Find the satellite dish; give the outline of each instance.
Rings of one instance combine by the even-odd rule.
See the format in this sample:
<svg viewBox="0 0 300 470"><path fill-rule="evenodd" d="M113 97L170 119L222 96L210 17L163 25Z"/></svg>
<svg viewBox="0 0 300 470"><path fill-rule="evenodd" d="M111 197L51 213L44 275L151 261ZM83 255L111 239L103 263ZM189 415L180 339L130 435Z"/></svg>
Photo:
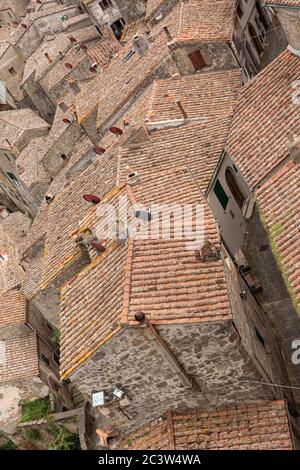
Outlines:
<svg viewBox="0 0 300 470"><path fill-rule="evenodd" d="M121 129L117 127L111 127L110 130L111 133L119 135L122 135L123 133L122 129Z"/></svg>
<svg viewBox="0 0 300 470"><path fill-rule="evenodd" d="M106 149L99 147L95 146L97 147L93 147L95 148L93 149L96 154L101 155L106 151Z"/></svg>
<svg viewBox="0 0 300 470"><path fill-rule="evenodd" d="M71 69L73 68L72 64L68 63L65 63L65 67Z"/></svg>
<svg viewBox="0 0 300 470"><path fill-rule="evenodd" d="M83 197L86 201L91 202L94 204L98 204L100 202L100 198L98 196L91 194L84 194Z"/></svg>

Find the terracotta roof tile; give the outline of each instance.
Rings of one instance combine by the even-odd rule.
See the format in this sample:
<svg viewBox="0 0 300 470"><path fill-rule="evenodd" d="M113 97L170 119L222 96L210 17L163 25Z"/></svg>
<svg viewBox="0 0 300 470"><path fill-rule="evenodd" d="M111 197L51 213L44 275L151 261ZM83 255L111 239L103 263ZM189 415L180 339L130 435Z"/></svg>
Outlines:
<svg viewBox="0 0 300 470"><path fill-rule="evenodd" d="M300 311L300 236L299 213L300 185L300 169L298 165L290 161L258 190L256 194L260 209L269 231L271 241L271 245L275 253L276 258L284 277L296 308Z"/></svg>
<svg viewBox="0 0 300 470"><path fill-rule="evenodd" d="M285 6L300 7L300 1L298 0L263 0L263 4L267 5L276 6L276 5L281 6Z"/></svg>
<svg viewBox="0 0 300 470"><path fill-rule="evenodd" d="M121 448L139 450L161 450L172 449L169 435L171 426L173 427L175 450L293 450L293 443L288 420L288 412L283 401L273 402L256 402L245 404L238 404L222 409L209 410L205 411L201 410L183 413L172 413L171 421L164 418L153 423L133 433L125 438L120 445Z"/></svg>
<svg viewBox="0 0 300 470"><path fill-rule="evenodd" d="M225 278L223 260L202 262L197 259L195 251L186 248L190 238L180 240L175 239L167 240L130 240L123 244L116 245L113 241L109 242L106 251L102 254L94 257L92 263L64 288L62 296L61 323L61 372L63 377L84 360L110 336L112 332L117 331L119 322L136 324L134 318L135 312L142 309L153 323L199 322L231 319L231 315ZM205 206L205 240L209 240L216 248L220 245L216 224L194 180L186 168L175 169L165 172L159 171L142 184L132 188L133 194L137 201L145 203L202 202ZM87 227L94 231L99 220L96 208L82 222L82 227ZM117 206L119 195L124 195L124 188L108 200ZM126 189L128 196L130 200L130 190Z"/></svg>
<svg viewBox="0 0 300 470"><path fill-rule="evenodd" d="M24 379L32 377L38 376L39 372L38 363L37 347L36 334L31 331L30 332L13 337L3 341L4 345L3 355L5 355L5 360L1 356L0 363L0 383Z"/></svg>
<svg viewBox="0 0 300 470"><path fill-rule="evenodd" d="M168 38L162 29L164 25L168 25L174 40L191 41L226 41L230 39L233 26L235 0L216 0L215 5L215 15L210 16L211 2L207 0L191 0L187 2L183 2L174 7L164 20L153 28L152 33L153 40L147 53L142 58L136 52L127 60L127 54L134 50L130 40L105 70L105 73L99 74L90 85L85 87L77 97L76 105L78 120L81 123L98 108L97 127L101 126L134 94L138 94L139 90L147 80L151 82L150 77L169 55ZM139 33L141 37L145 34L142 27Z"/></svg>
<svg viewBox="0 0 300 470"><path fill-rule="evenodd" d="M19 291L15 290L7 292L0 291L0 310L1 308L0 317L0 328L11 326L19 324L24 324L26 320L26 299Z"/></svg>
<svg viewBox="0 0 300 470"><path fill-rule="evenodd" d="M43 262L42 286L48 285L64 268L70 259L75 259L79 254L79 250L76 246L74 240L70 237L70 233L74 230L79 222L90 208L90 204L83 199L83 195L92 193L101 196L106 194L109 190L115 186L117 178L117 156L108 152L98 159L88 168L75 179L62 193L58 194L50 206L48 214L48 220L45 251L45 256Z"/></svg>
<svg viewBox="0 0 300 470"><path fill-rule="evenodd" d="M286 50L252 80L245 85L242 89L233 120L227 146L229 153L239 167L250 187L254 187L280 162L288 155L287 145L291 136L295 137L300 134L299 105L293 102L293 84L300 79L300 59Z"/></svg>

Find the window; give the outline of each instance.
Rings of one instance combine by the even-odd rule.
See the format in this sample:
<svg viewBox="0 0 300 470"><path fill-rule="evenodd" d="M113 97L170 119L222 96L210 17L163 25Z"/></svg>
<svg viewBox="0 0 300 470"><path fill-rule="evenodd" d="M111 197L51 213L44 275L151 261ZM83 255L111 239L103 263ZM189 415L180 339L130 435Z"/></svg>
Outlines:
<svg viewBox="0 0 300 470"><path fill-rule="evenodd" d="M223 208L225 210L228 204L229 199L222 186L219 180L218 179L214 187L214 192Z"/></svg>
<svg viewBox="0 0 300 470"><path fill-rule="evenodd" d="M14 174L10 172L6 172L6 173L8 177L15 187L20 187L20 184L17 178Z"/></svg>
<svg viewBox="0 0 300 470"><path fill-rule="evenodd" d="M188 55L188 56L191 61L193 65L195 70L200 70L206 66L206 63L200 51L201 50L196 50Z"/></svg>
<svg viewBox="0 0 300 470"><path fill-rule="evenodd" d="M225 176L228 187L239 207L242 208L245 201L245 198L239 187L237 181L236 183L236 178L232 170L228 167L225 172Z"/></svg>
<svg viewBox="0 0 300 470"><path fill-rule="evenodd" d="M50 362L48 358L43 354L41 356L42 361L49 366L50 364Z"/></svg>
<svg viewBox="0 0 300 470"><path fill-rule="evenodd" d="M118 20L111 24L111 28L113 32L118 40L121 39L123 30L125 25L125 20L124 22L123 18L118 19Z"/></svg>
<svg viewBox="0 0 300 470"><path fill-rule="evenodd" d="M17 74L16 73L16 69L15 71L14 67L12 67L8 69L9 73L13 75Z"/></svg>
<svg viewBox="0 0 300 470"><path fill-rule="evenodd" d="M111 0L103 0L99 2L99 4L103 11L104 11L109 8L113 6L113 5Z"/></svg>

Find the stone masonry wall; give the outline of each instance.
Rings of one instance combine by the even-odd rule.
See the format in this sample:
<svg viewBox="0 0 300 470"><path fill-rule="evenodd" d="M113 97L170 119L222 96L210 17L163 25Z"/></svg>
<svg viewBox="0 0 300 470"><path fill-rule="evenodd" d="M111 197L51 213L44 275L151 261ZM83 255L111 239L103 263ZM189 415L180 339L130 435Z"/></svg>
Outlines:
<svg viewBox="0 0 300 470"><path fill-rule="evenodd" d="M262 377L255 371L252 361L248 358L237 340L237 336L230 322L202 324L158 326L158 330L185 370L197 384L199 388L194 390L184 389L178 378L170 368L155 347L144 335L142 328L125 328L108 342L101 346L98 351L71 374L70 378L90 403L93 392L104 390L108 396L112 398L112 392L116 386L125 391L130 401L129 405L122 409L117 406L113 407L105 420L98 408L95 412L99 425L105 426L110 425L121 431L128 431L162 414L168 409L194 408L199 407L208 408L238 401L265 399L275 399L272 390L259 385L241 382L241 378L247 377L253 380L258 380Z"/></svg>
<svg viewBox="0 0 300 470"><path fill-rule="evenodd" d="M277 264L270 247L268 236L259 218L257 209L249 222L243 250L253 273L259 280L263 287L263 291L256 296L266 312L275 332L285 359L285 361L291 385L300 387L300 366L292 364L292 355L293 353L292 344L293 339L300 339L300 320L298 315L293 306ZM295 400L300 404L300 392L294 391Z"/></svg>

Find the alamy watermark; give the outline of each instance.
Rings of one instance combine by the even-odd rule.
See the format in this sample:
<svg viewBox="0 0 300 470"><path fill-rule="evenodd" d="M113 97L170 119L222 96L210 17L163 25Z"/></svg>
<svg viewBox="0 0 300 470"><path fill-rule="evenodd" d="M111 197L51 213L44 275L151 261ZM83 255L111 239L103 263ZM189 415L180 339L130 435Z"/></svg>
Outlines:
<svg viewBox="0 0 300 470"><path fill-rule="evenodd" d="M193 204L189 203L185 204L171 203L173 204L159 204L153 203L148 206L141 204L131 204L127 195L119 197L117 204L100 204L96 210L98 223L95 230L95 234L98 240L107 240L115 238L122 240L129 238L143 240L184 240L186 249L193 250L202 248L204 243L205 229L204 205L199 203Z"/></svg>
<svg viewBox="0 0 300 470"><path fill-rule="evenodd" d="M292 342L292 349L295 350L292 355L292 363L295 365L299 365L300 363L300 339L297 339Z"/></svg>
<svg viewBox="0 0 300 470"><path fill-rule="evenodd" d="M293 81L291 85L292 85L293 92L292 93L292 103L295 105L300 105L300 80L297 80Z"/></svg>

